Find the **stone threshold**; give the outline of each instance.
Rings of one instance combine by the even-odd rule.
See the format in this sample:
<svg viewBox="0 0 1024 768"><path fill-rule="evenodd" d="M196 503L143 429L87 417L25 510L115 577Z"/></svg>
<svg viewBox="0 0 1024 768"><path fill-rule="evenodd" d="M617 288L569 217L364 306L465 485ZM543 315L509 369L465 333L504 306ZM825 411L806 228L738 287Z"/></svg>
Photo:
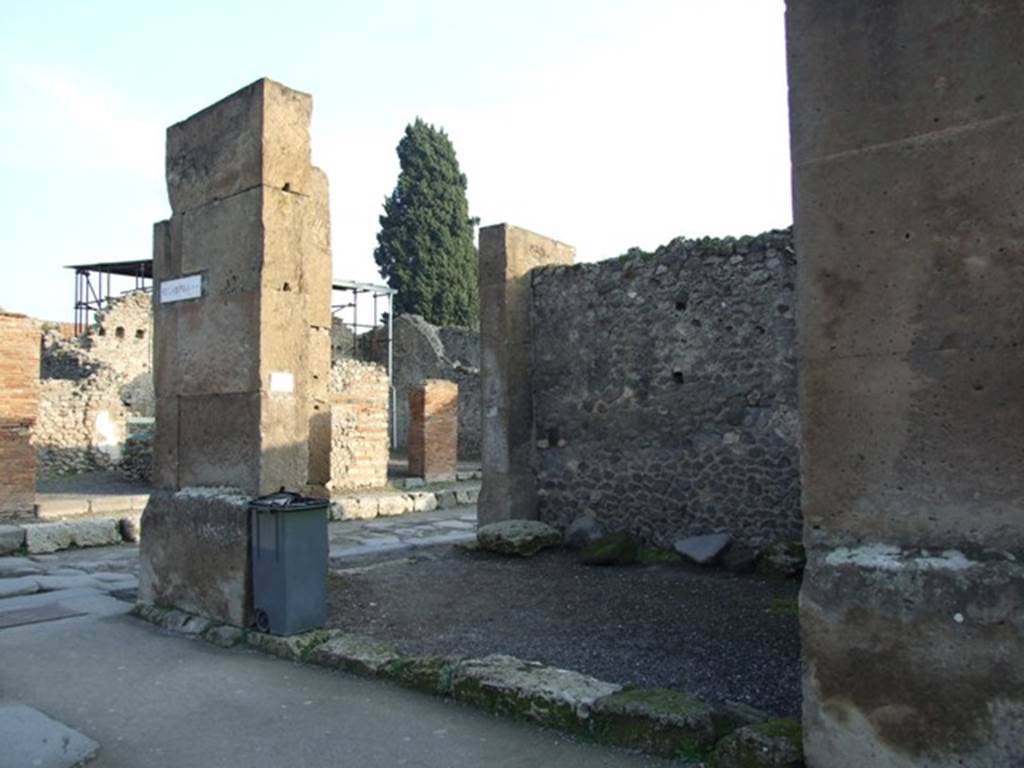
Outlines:
<svg viewBox="0 0 1024 768"><path fill-rule="evenodd" d="M578 738L680 761L682 765L722 768L798 768L803 765L799 724L791 720L775 720L745 705L714 707L678 690L647 689L610 683L576 672L504 655L491 655L480 658L404 654L388 644L340 630L316 630L292 636L275 636L220 623L176 609L137 602L130 613L170 632L207 641L223 648L248 647L288 660L370 677L474 706L498 716L506 716L563 732Z"/></svg>

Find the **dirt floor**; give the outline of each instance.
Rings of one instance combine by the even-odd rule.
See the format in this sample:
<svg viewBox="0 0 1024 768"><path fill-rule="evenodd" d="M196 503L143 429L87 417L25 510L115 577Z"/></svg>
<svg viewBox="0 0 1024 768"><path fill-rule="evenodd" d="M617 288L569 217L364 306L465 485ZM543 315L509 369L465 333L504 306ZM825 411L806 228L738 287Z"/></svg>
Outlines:
<svg viewBox="0 0 1024 768"><path fill-rule="evenodd" d="M596 567L579 564L571 553L552 549L529 559L508 558L444 546L406 555L336 563L329 590L331 626L365 634L409 652L471 656L504 653L586 673L607 681L685 690L709 702L740 701L779 716L800 716L800 647L797 619L797 582L773 580L675 564Z"/></svg>

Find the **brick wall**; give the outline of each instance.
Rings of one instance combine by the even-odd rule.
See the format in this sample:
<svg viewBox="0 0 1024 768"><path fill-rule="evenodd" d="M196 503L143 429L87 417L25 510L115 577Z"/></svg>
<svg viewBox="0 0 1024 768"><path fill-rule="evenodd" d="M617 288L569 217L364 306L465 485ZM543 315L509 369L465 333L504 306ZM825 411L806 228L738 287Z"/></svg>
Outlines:
<svg viewBox="0 0 1024 768"><path fill-rule="evenodd" d="M340 360L333 365L331 373L331 425L330 488L332 492L359 488L384 486L386 482L389 453L388 414L389 387L387 373L383 367L354 360Z"/></svg>
<svg viewBox="0 0 1024 768"><path fill-rule="evenodd" d="M35 498L36 457L32 441L32 430L37 417L39 398L40 327L36 321L21 315L0 313L0 519L32 515Z"/></svg>
<svg viewBox="0 0 1024 768"><path fill-rule="evenodd" d="M410 475L422 477L428 481L443 481L455 479L457 460L458 430L458 409L459 387L453 382L428 378L420 387L409 392L408 462Z"/></svg>

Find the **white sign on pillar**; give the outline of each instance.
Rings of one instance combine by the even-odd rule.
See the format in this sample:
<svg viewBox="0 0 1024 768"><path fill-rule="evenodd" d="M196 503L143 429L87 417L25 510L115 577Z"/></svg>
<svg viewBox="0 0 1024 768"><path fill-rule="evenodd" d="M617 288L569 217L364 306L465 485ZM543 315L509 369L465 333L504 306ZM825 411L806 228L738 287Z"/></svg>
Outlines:
<svg viewBox="0 0 1024 768"><path fill-rule="evenodd" d="M159 285L159 302L164 304L193 299L202 297L203 292L202 288L203 284L202 273L179 278L162 281Z"/></svg>

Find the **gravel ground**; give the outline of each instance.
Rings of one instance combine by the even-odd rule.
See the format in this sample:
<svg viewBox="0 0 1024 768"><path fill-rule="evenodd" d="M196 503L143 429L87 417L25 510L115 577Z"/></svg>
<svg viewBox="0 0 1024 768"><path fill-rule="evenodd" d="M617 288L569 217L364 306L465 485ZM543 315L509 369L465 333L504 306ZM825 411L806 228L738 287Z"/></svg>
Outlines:
<svg viewBox="0 0 1024 768"><path fill-rule="evenodd" d="M580 671L608 681L685 690L709 702L740 701L779 716L800 716L800 647L796 609L798 584L679 565L644 565L602 568L580 565L569 552L550 550L525 561L447 547L421 551L412 556L338 562L329 587L330 625L385 640L407 652L475 656L500 652Z"/></svg>

